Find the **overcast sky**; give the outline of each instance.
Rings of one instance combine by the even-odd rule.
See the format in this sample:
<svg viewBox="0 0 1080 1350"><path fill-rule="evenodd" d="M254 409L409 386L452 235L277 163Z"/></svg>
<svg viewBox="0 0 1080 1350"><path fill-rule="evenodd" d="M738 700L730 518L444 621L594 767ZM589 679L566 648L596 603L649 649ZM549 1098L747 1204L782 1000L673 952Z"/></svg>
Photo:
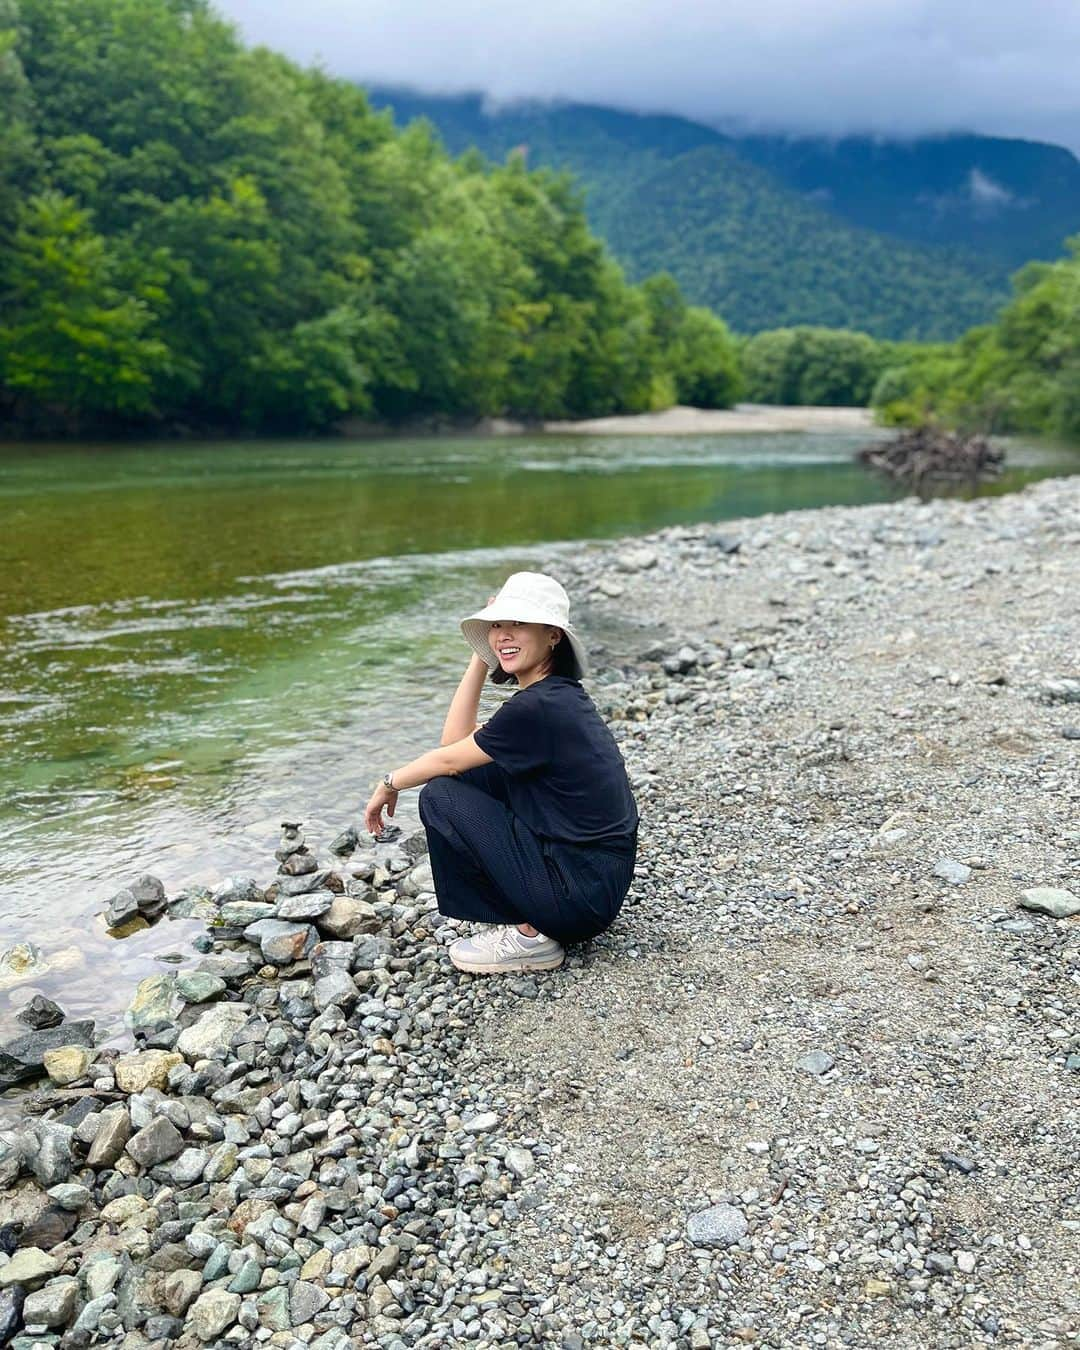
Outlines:
<svg viewBox="0 0 1080 1350"><path fill-rule="evenodd" d="M647 111L669 111L700 119L732 118L772 128L833 133L853 130L905 134L962 129L1051 140L1080 151L1080 0L788 0L280 0L217 0L217 9L238 23L245 37L358 80L404 83L442 92L481 90L499 99L557 97Z"/></svg>

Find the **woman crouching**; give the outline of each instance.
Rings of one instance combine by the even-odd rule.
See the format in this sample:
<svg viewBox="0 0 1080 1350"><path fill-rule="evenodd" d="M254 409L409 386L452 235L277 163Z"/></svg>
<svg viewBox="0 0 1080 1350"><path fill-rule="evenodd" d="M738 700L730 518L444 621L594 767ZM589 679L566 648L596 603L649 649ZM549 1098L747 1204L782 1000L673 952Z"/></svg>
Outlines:
<svg viewBox="0 0 1080 1350"><path fill-rule="evenodd" d="M569 602L564 588L550 576L525 572L513 574L486 607L460 623L474 654L449 707L440 747L385 775L367 805L364 824L374 834L383 829L382 810L393 816L400 791L426 784L419 801L440 912L488 926L452 944L448 953L456 968L477 974L556 969L564 960L564 946L591 938L608 927L616 918L633 877L639 815L617 744L580 682L586 666L582 643L569 624ZM519 690L483 725L476 724L480 697L488 672L496 683L516 682Z"/></svg>

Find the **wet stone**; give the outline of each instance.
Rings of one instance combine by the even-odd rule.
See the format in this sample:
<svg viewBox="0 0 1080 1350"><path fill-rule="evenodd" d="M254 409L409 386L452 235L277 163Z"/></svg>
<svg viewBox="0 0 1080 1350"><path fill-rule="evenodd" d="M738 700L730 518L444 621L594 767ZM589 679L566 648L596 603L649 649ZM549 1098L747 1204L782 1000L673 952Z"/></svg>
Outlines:
<svg viewBox="0 0 1080 1350"><path fill-rule="evenodd" d="M125 1013L125 1023L134 1031L146 1031L173 1023L180 1007L176 989L176 973L165 973L150 976L139 982L134 996Z"/></svg>
<svg viewBox="0 0 1080 1350"><path fill-rule="evenodd" d="M294 877L315 872L318 868L318 864L314 855L305 849L301 851L293 852L280 863L279 872L284 875Z"/></svg>
<svg viewBox="0 0 1080 1350"><path fill-rule="evenodd" d="M184 1143L183 1137L172 1123L165 1116L157 1116L147 1125L132 1136L126 1146L127 1152L143 1167L152 1167L173 1157L183 1149Z"/></svg>
<svg viewBox="0 0 1080 1350"><path fill-rule="evenodd" d="M326 890L316 890L293 896L286 897L278 901L276 916L284 920L314 920L319 918L330 909L336 898L333 892Z"/></svg>
<svg viewBox="0 0 1080 1350"><path fill-rule="evenodd" d="M195 1004L208 1002L223 996L227 987L225 981L219 977L197 971L186 971L177 974L176 985L177 991L186 1002Z"/></svg>
<svg viewBox="0 0 1080 1350"><path fill-rule="evenodd" d="M277 905L263 901L237 900L228 902L222 905L219 914L223 923L230 926L243 927L262 919L274 917L277 911Z"/></svg>
<svg viewBox="0 0 1080 1350"><path fill-rule="evenodd" d="M286 965L306 957L318 940L315 929L307 924L298 924L276 919L263 919L245 929L244 935L247 940L258 943L264 960L271 965Z"/></svg>
<svg viewBox="0 0 1080 1350"><path fill-rule="evenodd" d="M255 879L249 876L236 874L227 876L211 893L214 903L220 907L231 903L242 902L261 903L265 901L264 892Z"/></svg>
<svg viewBox="0 0 1080 1350"><path fill-rule="evenodd" d="M59 1025L64 1019L65 1014L59 1005L43 995L38 994L33 996L25 1006L20 1009L16 1016L17 1021L35 1030L39 1030Z"/></svg>
<svg viewBox="0 0 1080 1350"><path fill-rule="evenodd" d="M329 846L329 851L336 856L343 857L352 854L358 846L360 841L359 833L355 826L349 826L336 837Z"/></svg>
<svg viewBox="0 0 1080 1350"><path fill-rule="evenodd" d="M28 1032L0 1046L0 1090L38 1076L43 1072L43 1057L47 1051L70 1045L92 1048L93 1020L80 1020Z"/></svg>

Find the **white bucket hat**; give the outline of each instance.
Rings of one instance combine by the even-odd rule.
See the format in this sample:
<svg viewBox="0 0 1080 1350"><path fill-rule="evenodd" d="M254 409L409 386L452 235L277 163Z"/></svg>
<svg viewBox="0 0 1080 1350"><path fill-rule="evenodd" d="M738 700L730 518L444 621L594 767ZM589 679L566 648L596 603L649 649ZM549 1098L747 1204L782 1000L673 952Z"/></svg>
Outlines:
<svg viewBox="0 0 1080 1350"><path fill-rule="evenodd" d="M499 660L489 641L489 625L494 620L512 620L550 625L561 629L572 651L576 668L572 678L580 679L587 671L587 661L583 644L569 624L569 600L563 585L545 573L519 572L510 576L491 603L476 613L461 621L461 629L470 646L493 671L499 666Z"/></svg>

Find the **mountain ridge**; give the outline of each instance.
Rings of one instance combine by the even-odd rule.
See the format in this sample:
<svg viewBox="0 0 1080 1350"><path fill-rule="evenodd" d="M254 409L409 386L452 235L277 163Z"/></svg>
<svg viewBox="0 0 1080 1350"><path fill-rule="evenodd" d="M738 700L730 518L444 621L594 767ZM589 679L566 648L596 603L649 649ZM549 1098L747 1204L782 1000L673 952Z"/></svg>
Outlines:
<svg viewBox="0 0 1080 1350"><path fill-rule="evenodd" d="M453 154L474 146L493 160L521 150L531 165L569 169L585 188L590 220L634 280L660 269L672 272L692 302L710 305L741 332L808 322L858 328L884 338L944 339L991 319L1008 294L1008 275L1030 257L1059 257L1065 234L1080 226L1080 165L1066 149L1028 142L966 136L923 138L917 155L903 143L851 137L832 142L811 138L740 136L672 115L629 113L596 105L527 103L489 108L482 95L441 96L375 85L368 92L375 107L390 107L399 123L427 117ZM985 164L965 230L961 169L976 150ZM920 153L924 182L949 203L934 208L919 197ZM1035 210L1027 203L1034 191L1054 194L1050 206Z"/></svg>

